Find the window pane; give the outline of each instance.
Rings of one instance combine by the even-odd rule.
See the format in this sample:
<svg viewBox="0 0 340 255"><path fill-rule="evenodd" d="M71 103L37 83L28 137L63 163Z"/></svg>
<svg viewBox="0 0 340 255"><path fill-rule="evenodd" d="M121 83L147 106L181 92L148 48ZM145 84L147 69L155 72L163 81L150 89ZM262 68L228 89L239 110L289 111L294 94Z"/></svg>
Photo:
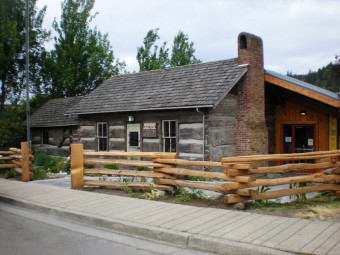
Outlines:
<svg viewBox="0 0 340 255"><path fill-rule="evenodd" d="M129 135L129 146L138 146L138 142L139 138L138 136L138 132L130 132Z"/></svg>
<svg viewBox="0 0 340 255"><path fill-rule="evenodd" d="M170 124L170 136L172 137L176 137L176 121L171 121Z"/></svg>
<svg viewBox="0 0 340 255"><path fill-rule="evenodd" d="M103 124L99 123L97 125L97 133L98 137L101 137L102 135L102 125Z"/></svg>
<svg viewBox="0 0 340 255"><path fill-rule="evenodd" d="M104 123L102 125L102 135L103 137L107 137L107 125L108 124Z"/></svg>
<svg viewBox="0 0 340 255"><path fill-rule="evenodd" d="M171 138L171 152L176 152L176 138Z"/></svg>
<svg viewBox="0 0 340 255"><path fill-rule="evenodd" d="M99 151L107 151L107 139L105 138L99 138Z"/></svg>
<svg viewBox="0 0 340 255"><path fill-rule="evenodd" d="M169 132L170 134L169 129L169 121L164 121L163 124L163 133L164 137L169 137L170 136Z"/></svg>
<svg viewBox="0 0 340 255"><path fill-rule="evenodd" d="M164 141L164 152L171 152L171 140L167 138L165 138Z"/></svg>

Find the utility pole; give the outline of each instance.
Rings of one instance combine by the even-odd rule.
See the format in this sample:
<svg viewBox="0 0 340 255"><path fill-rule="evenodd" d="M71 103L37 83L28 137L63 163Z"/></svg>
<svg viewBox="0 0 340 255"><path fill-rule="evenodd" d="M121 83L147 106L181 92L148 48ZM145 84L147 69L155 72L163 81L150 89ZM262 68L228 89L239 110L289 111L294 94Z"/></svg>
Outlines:
<svg viewBox="0 0 340 255"><path fill-rule="evenodd" d="M25 37L26 41L25 46L25 57L26 63L25 67L26 83L26 121L27 137L27 141L29 145L30 150L31 148L31 134L30 125L31 127L30 118L30 107L29 88L29 0L25 0L25 19L26 17L25 28L26 32Z"/></svg>

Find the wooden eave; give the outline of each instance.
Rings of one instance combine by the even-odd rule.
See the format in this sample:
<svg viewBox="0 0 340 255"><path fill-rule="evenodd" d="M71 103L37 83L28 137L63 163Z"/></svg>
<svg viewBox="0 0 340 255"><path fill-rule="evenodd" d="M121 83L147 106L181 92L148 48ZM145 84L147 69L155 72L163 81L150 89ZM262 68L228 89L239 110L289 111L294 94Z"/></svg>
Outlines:
<svg viewBox="0 0 340 255"><path fill-rule="evenodd" d="M267 74L265 74L265 81L288 90L295 92L318 101L338 108L340 107L340 101L312 91L289 82L280 79Z"/></svg>

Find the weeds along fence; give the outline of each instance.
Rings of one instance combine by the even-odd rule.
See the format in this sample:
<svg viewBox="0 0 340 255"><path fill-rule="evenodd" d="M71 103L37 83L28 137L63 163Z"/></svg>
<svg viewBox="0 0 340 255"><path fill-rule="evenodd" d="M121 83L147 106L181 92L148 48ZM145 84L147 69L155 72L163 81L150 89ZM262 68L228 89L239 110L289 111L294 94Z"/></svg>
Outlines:
<svg viewBox="0 0 340 255"><path fill-rule="evenodd" d="M193 161L178 159L176 153L144 152L84 152L82 144L71 144L71 172L72 188L81 190L85 186L120 188L127 186L133 189L142 190L150 190L150 179L154 183L153 188L170 191L180 187L214 191L224 195L224 202L228 204L243 202L249 200L258 200L269 199L320 191L332 191L340 198L340 151L331 151L289 154L260 155L222 158L221 162L199 161ZM269 179L266 174L298 172L312 169L319 172L314 174ZM86 179L87 175L134 177L127 181L109 181ZM271 191L269 186L279 186L288 184L292 187L279 190ZM112 170L104 167L110 165L117 166L118 170ZM189 175L193 179L204 179L204 181L192 181L188 180ZM272 166L264 166L272 163L276 163ZM88 169L87 165L96 166ZM138 182L134 181L135 178L139 178ZM209 169L209 171L202 171L202 169ZM193 170L198 168L201 170Z"/></svg>
<svg viewBox="0 0 340 255"><path fill-rule="evenodd" d="M21 174L21 180L26 182L31 180L32 174L29 170L33 170L32 162L34 158L31 151L30 152L28 142L21 142L21 147L20 149L16 148L11 148L10 147L8 151L0 151L0 169L13 169L20 174Z"/></svg>

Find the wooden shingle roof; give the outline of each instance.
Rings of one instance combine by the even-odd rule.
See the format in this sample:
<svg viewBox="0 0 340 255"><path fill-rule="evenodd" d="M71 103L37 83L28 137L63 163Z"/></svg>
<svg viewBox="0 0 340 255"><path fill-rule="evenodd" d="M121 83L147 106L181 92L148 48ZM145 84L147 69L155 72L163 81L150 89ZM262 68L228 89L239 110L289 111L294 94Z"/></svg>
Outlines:
<svg viewBox="0 0 340 255"><path fill-rule="evenodd" d="M78 125L78 121L77 117L73 116L65 116L65 112L74 105L79 102L82 97L72 97L68 98L51 99L35 112L31 117L31 127L35 128L42 127L56 127L71 126Z"/></svg>
<svg viewBox="0 0 340 255"><path fill-rule="evenodd" d="M178 109L202 107L213 107L217 105L241 78L247 71L247 65L238 66L237 58L233 59L203 63L165 69L115 76L107 80L101 85L85 97L77 104L67 111L68 114L86 114L137 111L160 110L171 109Z"/></svg>

